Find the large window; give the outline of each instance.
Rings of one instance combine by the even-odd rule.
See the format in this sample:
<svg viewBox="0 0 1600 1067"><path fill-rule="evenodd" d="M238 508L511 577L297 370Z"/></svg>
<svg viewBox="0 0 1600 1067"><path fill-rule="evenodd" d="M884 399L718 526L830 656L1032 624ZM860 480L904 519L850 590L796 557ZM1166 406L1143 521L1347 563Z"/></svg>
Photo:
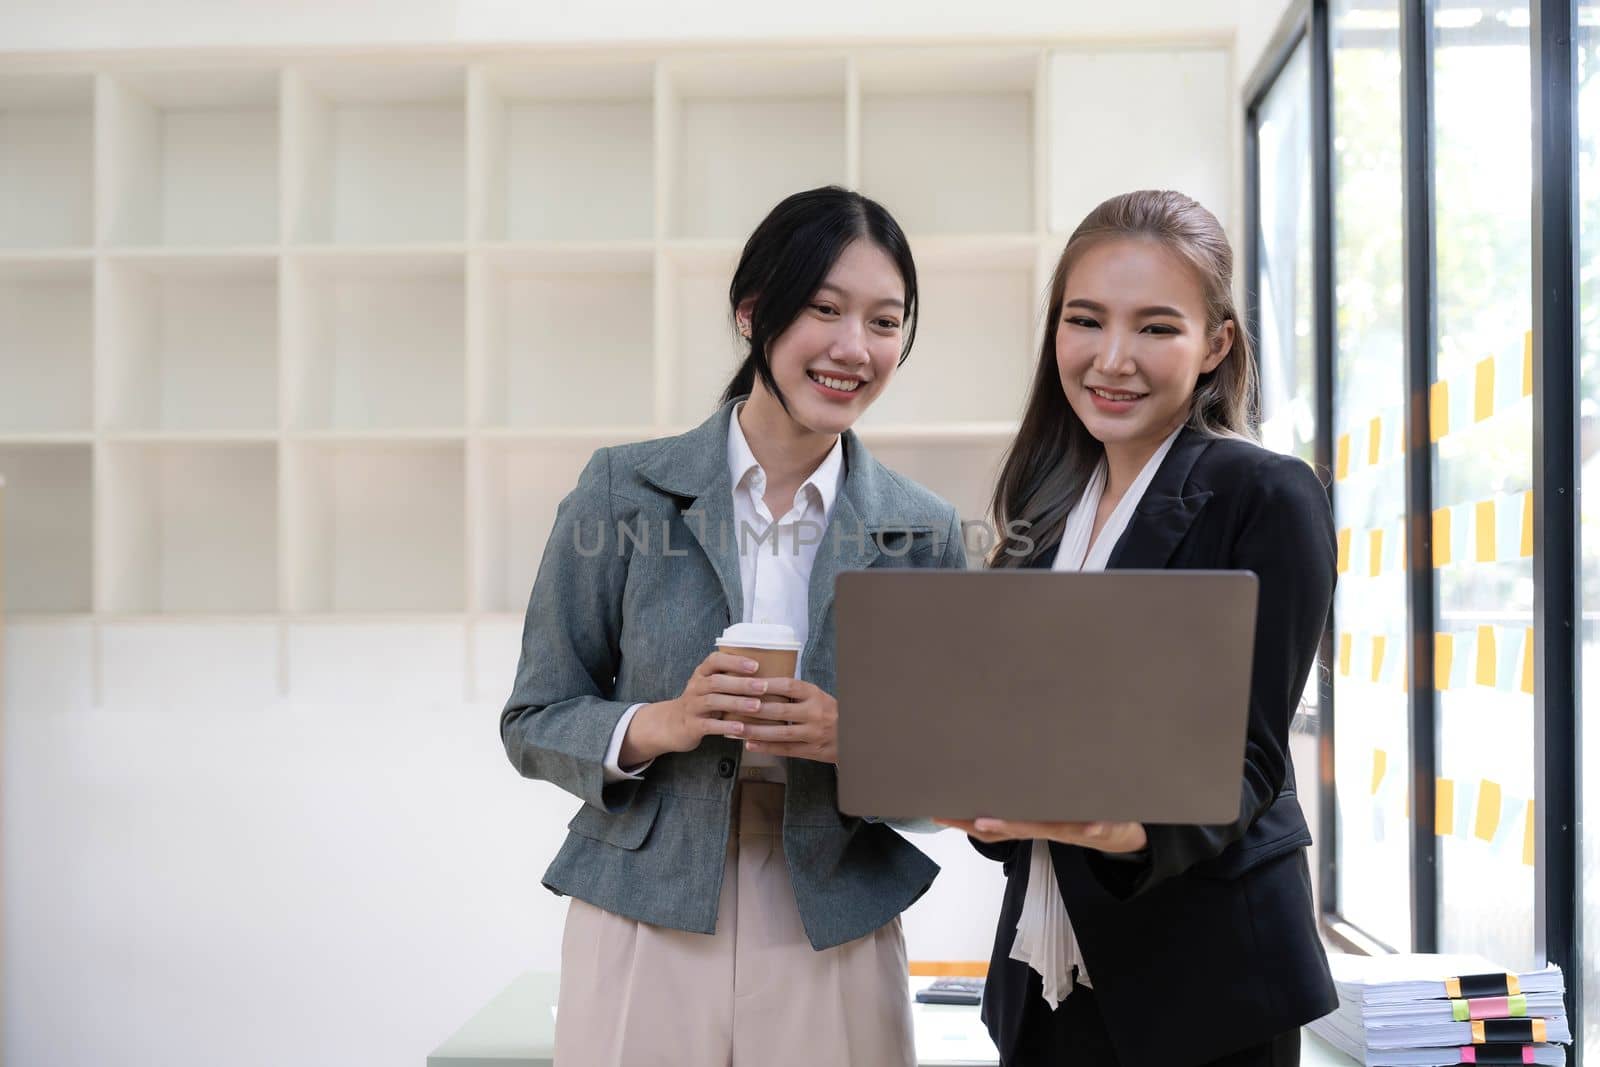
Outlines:
<svg viewBox="0 0 1600 1067"><path fill-rule="evenodd" d="M1259 230L1256 243L1256 277L1252 279L1259 301L1259 356L1262 367L1261 437L1268 447L1312 461L1316 426L1312 275L1312 189L1309 40L1302 39L1257 112L1256 131L1259 161Z"/></svg>
<svg viewBox="0 0 1600 1067"><path fill-rule="evenodd" d="M1273 445L1325 462L1332 489L1339 567L1323 714L1321 882L1326 931L1361 948L1478 953L1518 970L1556 959L1582 987L1578 1031L1600 1044L1600 927L1600 861L1600 770L1568 788L1578 745L1600 760L1600 727L1581 729L1587 705L1600 706L1600 681L1574 686L1567 595L1577 592L1582 618L1577 678L1600 679L1600 510L1582 495L1583 475L1600 471L1600 233L1600 0L1300 0L1246 94L1252 129L1252 282L1259 295L1265 425ZM1307 102L1311 121L1306 170L1285 158L1293 123L1271 124L1280 92ZM1313 391L1311 449L1294 414L1308 377L1326 387ZM1575 268L1578 328L1570 330L1565 278ZM1564 545L1577 484L1578 553ZM1571 182L1577 182L1578 225L1563 223ZM1298 321L1308 308L1322 316L1303 334ZM1576 160L1566 156L1567 133L1576 133Z"/></svg>
<svg viewBox="0 0 1600 1067"><path fill-rule="evenodd" d="M1400 30L1399 7L1342 1L1331 10L1332 168L1334 204L1334 510L1339 549L1334 674L1338 910L1345 919L1384 944L1403 949L1411 944L1408 691L1408 623L1405 566L1405 396L1402 168Z"/></svg>
<svg viewBox="0 0 1600 1067"><path fill-rule="evenodd" d="M1580 886L1600 885L1600 493L1591 497L1590 486L1600 484L1600 329L1600 0L1585 0L1578 7L1576 108L1578 150L1577 167L1579 220L1578 247L1580 397L1579 401L1579 474L1581 581L1581 695L1579 735L1583 746L1583 766L1590 772L1582 777L1581 813L1584 832L1580 847ZM1585 1047L1590 1050L1600 1048L1600 950L1600 892L1579 893L1586 970L1581 1011Z"/></svg>
<svg viewBox="0 0 1600 1067"><path fill-rule="evenodd" d="M1512 968L1531 965L1535 957L1532 805L1538 803L1534 767L1532 494L1531 307L1531 142L1529 15L1526 1L1467 8L1441 5L1434 13L1433 111L1436 338L1429 421L1433 452L1434 559L1437 600L1434 622L1438 736L1437 814L1441 951L1478 951Z"/></svg>

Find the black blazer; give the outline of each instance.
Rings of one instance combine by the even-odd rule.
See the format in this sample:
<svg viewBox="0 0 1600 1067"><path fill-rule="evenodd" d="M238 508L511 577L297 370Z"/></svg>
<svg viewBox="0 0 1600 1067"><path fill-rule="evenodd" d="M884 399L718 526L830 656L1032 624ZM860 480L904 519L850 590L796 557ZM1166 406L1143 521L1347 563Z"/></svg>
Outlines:
<svg viewBox="0 0 1600 1067"><path fill-rule="evenodd" d="M1073 846L1050 844L1053 864L1109 1036L1126 1067L1199 1065L1274 1037L1334 1010L1337 1003L1314 913L1305 848L1311 841L1289 761L1289 726L1315 658L1330 608L1335 576L1335 537L1326 491L1308 465L1244 441L1208 438L1186 429L1178 436L1110 557L1107 569L1246 569L1259 575L1259 602L1239 818L1226 825L1150 825L1147 860L1130 862ZM1007 883L982 1013L1006 1063L1018 1046L1027 998L1041 998L1039 975L1009 956L1026 889L1029 843L974 843L980 852L1005 863ZM1049 550L1035 565L1049 568L1055 552Z"/></svg>

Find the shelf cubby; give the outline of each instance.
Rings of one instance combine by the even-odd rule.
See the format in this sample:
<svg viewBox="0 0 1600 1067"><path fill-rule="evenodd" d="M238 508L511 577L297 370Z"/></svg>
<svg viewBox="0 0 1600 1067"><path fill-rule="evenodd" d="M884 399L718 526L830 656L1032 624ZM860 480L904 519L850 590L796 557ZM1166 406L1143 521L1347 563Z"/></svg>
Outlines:
<svg viewBox="0 0 1600 1067"><path fill-rule="evenodd" d="M976 441L901 441L880 439L867 430L862 435L864 443L879 461L934 491L956 506L963 521L987 523L989 504L1004 450L1010 443L1011 435L987 435ZM974 530L969 547L975 551L982 549L982 535Z"/></svg>
<svg viewBox="0 0 1600 1067"><path fill-rule="evenodd" d="M192 254L109 257L100 269L100 383L101 426L113 432L240 432L273 433L277 430L278 304L277 256L223 256Z"/></svg>
<svg viewBox="0 0 1600 1067"><path fill-rule="evenodd" d="M927 234L1031 233L1034 228L1035 142L1035 96L1041 53L1035 49L964 51L932 49L870 56L857 62L860 99L860 180L862 191L885 204L908 232Z"/></svg>
<svg viewBox="0 0 1600 1067"><path fill-rule="evenodd" d="M483 367L475 399L474 425L501 428L573 428L591 424L599 412L613 425L648 425L654 415L654 257L649 243L623 247L499 250L482 253L481 278L474 288L481 303L478 343Z"/></svg>
<svg viewBox="0 0 1600 1067"><path fill-rule="evenodd" d="M1032 239L922 239L911 237L917 264L920 308L915 342L910 357L862 421L864 426L1010 421L1019 418L1036 355L1033 349L1039 302L1036 291L1037 248Z"/></svg>
<svg viewBox="0 0 1600 1067"><path fill-rule="evenodd" d="M284 281L285 390L291 430L366 432L434 430L456 431L465 426L465 255L450 253L334 253L291 256Z"/></svg>
<svg viewBox="0 0 1600 1067"><path fill-rule="evenodd" d="M657 123L668 158L659 159L671 183L667 235L674 238L744 240L769 210L787 195L815 186L848 183L847 64L842 58L766 57L692 59L664 65Z"/></svg>
<svg viewBox="0 0 1600 1067"><path fill-rule="evenodd" d="M93 265L88 259L0 259L0 435L55 433L88 433L93 424Z"/></svg>
<svg viewBox="0 0 1600 1067"><path fill-rule="evenodd" d="M94 491L92 446L85 444L41 445L0 444L0 479L5 480L3 527L6 615L87 613L93 610Z"/></svg>
<svg viewBox="0 0 1600 1067"><path fill-rule="evenodd" d="M458 242L464 238L466 191L466 71L459 65L329 64L292 70L286 76L285 103L289 158L285 168L291 242L302 243L376 244Z"/></svg>
<svg viewBox="0 0 1600 1067"><path fill-rule="evenodd" d="M474 494L481 523L474 544L474 610L486 613L519 613L524 610L561 501L575 487L579 473L598 447L613 442L598 440L544 443L510 440L484 443L481 460L473 466ZM597 531L584 530L585 544L593 543Z"/></svg>
<svg viewBox="0 0 1600 1067"><path fill-rule="evenodd" d="M119 615L273 613L277 608L278 558L278 449L273 443L194 443L118 441L107 444L97 472L98 505L104 516L99 528L102 564L99 611Z"/></svg>
<svg viewBox="0 0 1600 1067"><path fill-rule="evenodd" d="M245 246L275 244L278 238L279 76L275 68L222 71L146 70L101 77L98 90L99 218L100 240L109 246Z"/></svg>
<svg viewBox="0 0 1600 1067"><path fill-rule="evenodd" d="M1054 52L1050 61L1050 231L1068 235L1091 209L1110 196L1141 189L1179 189L1209 208L1228 228L1233 200L1233 89L1230 54L1221 48L1129 48L1065 49ZM1116 85L1116 93L1105 92L1106 85Z"/></svg>
<svg viewBox="0 0 1600 1067"><path fill-rule="evenodd" d="M94 75L80 73L0 75L0 248L46 249L90 246L94 240Z"/></svg>
<svg viewBox="0 0 1600 1067"><path fill-rule="evenodd" d="M654 64L641 62L620 64L559 63L496 67L474 72L469 109L471 139L473 218L470 237L481 242L647 240L654 236Z"/></svg>
<svg viewBox="0 0 1600 1067"><path fill-rule="evenodd" d="M286 475L287 611L298 614L426 612L458 612L466 609L464 445L459 441L300 441L289 444Z"/></svg>
<svg viewBox="0 0 1600 1067"><path fill-rule="evenodd" d="M662 259L657 326L664 358L658 369L665 387L662 391L666 421L676 425L696 425L713 410L745 351L735 331L727 293L738 258L739 247L729 242L681 243L671 247Z"/></svg>

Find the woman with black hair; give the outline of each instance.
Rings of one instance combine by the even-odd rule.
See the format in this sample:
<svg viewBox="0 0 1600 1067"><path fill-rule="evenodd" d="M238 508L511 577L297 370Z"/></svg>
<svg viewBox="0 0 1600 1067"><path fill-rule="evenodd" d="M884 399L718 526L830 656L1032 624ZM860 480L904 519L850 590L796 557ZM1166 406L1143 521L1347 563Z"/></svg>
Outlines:
<svg viewBox="0 0 1600 1067"><path fill-rule="evenodd" d="M912 1065L914 1057L901 912L929 887L938 867L886 824L841 814L836 805L833 580L841 570L869 567L962 567L965 562L958 516L948 503L876 462L850 429L887 386L912 346L917 312L917 277L904 233L880 204L831 186L793 195L775 207L747 242L730 287L730 311L750 350L713 417L687 435L598 450L561 507L531 595L515 687L500 720L506 753L523 776L553 782L584 801L543 884L571 898L563 944L555 1061L562 1067L830 1064ZM756 661L715 650L717 638L733 622L788 628L804 647L795 679L756 678Z"/></svg>

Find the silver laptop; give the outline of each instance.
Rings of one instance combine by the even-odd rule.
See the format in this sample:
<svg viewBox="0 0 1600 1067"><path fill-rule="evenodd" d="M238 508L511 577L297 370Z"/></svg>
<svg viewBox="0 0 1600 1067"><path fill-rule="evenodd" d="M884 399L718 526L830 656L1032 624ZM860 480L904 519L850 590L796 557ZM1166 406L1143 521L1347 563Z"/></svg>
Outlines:
<svg viewBox="0 0 1600 1067"><path fill-rule="evenodd" d="M1030 820L1225 823L1239 818L1257 601L1257 578L1252 572L1117 570L1091 573L870 570L841 574L836 586L839 805L845 813L893 818L990 816Z"/></svg>

